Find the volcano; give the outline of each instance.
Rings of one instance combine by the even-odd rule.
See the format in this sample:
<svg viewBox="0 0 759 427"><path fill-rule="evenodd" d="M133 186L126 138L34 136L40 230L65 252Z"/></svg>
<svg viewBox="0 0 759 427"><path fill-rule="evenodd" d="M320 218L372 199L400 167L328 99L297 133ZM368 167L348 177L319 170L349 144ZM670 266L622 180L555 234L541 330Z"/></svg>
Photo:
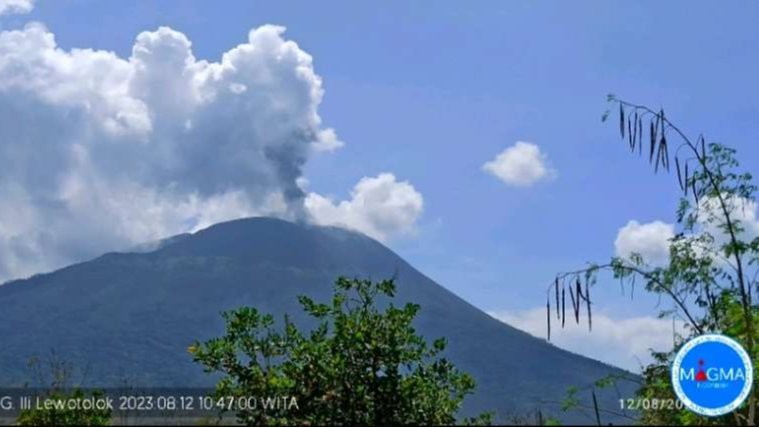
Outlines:
<svg viewBox="0 0 759 427"><path fill-rule="evenodd" d="M553 415L565 422L591 423L595 420L580 412L562 413L558 408L568 386L584 387L609 374L624 374L621 370L563 350L493 318L426 277L382 244L360 233L335 228L293 223L271 218L252 218L220 223L198 232L164 240L153 249L126 253L108 253L96 259L0 286L0 387L18 386L30 382L27 362L31 356L43 357L53 350L60 358L86 370L85 386L113 387L125 384L142 387L191 387L212 385L214 380L192 361L186 349L195 340L204 340L224 333L220 312L247 305L280 318L287 312L295 322L305 325L309 322L295 298L304 294L320 302L330 299L334 280L339 276L379 279L396 277L398 303L412 301L422 306L414 327L429 341L442 336L448 339L447 357L477 380L477 391L465 400L463 415L495 410L499 421L508 422L511 415L526 414L540 408L544 416ZM617 411L620 397L632 397L632 390L621 383L621 395L605 389L597 395L601 407Z"/></svg>

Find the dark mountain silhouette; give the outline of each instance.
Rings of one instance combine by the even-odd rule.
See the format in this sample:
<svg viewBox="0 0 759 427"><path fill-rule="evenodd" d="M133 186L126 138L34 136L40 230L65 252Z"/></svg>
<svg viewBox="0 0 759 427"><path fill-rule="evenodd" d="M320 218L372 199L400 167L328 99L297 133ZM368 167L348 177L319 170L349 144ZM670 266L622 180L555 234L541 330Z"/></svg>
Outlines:
<svg viewBox="0 0 759 427"><path fill-rule="evenodd" d="M559 413L557 405L540 402L563 400L567 386L584 386L610 373L621 371L590 359L565 351L494 319L427 278L383 245L361 234L336 228L297 224L269 218L253 218L222 223L196 233L162 241L153 252L110 253L88 262L0 286L0 386L20 385L30 380L26 362L30 356L45 356L52 349L64 359L88 370L84 385L105 387L126 384L143 387L204 386L214 383L185 351L192 341L218 336L224 331L220 312L248 304L279 317L289 312L298 324L306 321L295 296L305 294L324 302L330 297L334 280L338 275L377 279L397 277L399 300L420 303L421 311L415 326L429 341L442 335L449 340L448 357L477 380L477 393L466 400L464 413L471 414L485 410L496 410L500 416L531 411L540 405L546 413ZM617 410L619 395L610 391L600 394L601 406ZM589 422L594 419L576 413L560 415L565 421ZM622 397L632 397L629 388L623 388Z"/></svg>

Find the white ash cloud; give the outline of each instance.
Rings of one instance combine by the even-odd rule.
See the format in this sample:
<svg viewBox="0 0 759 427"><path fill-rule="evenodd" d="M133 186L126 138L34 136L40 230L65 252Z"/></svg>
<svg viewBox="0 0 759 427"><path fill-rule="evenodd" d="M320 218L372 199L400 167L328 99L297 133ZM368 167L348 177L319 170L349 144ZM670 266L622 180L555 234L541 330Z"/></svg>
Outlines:
<svg viewBox="0 0 759 427"><path fill-rule="evenodd" d="M0 0L0 16L7 14L23 14L31 12L34 7L35 0Z"/></svg>
<svg viewBox="0 0 759 427"><path fill-rule="evenodd" d="M40 23L32 23L19 30L0 32L0 165L0 280L19 277L58 267L112 250L208 226L214 222L254 215L274 215L291 219L308 217L303 210L305 194L298 184L303 165L314 152L334 150L342 145L333 129L324 127L317 111L324 92L321 78L315 73L311 56L283 36L284 27L267 25L251 30L247 41L225 52L219 62L202 61L193 55L191 43L184 34L166 27L138 34L130 57L123 58L109 51L86 49L65 50L56 45L55 36ZM6 0L0 7L17 4Z"/></svg>

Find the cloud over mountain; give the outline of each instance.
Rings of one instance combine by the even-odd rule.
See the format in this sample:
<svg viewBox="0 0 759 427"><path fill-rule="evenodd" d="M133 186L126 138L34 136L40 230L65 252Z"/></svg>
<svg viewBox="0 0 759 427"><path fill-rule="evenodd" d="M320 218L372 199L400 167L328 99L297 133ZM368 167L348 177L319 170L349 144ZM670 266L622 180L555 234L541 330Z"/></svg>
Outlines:
<svg viewBox="0 0 759 427"><path fill-rule="evenodd" d="M251 30L245 42L225 52L218 63L195 58L190 40L182 33L166 27L139 34L128 59L107 51L87 49L60 49L53 34L40 23L29 23L23 29L0 32L0 165L0 280L48 270L110 250L201 228L216 222L253 215L270 215L292 219L312 217L304 209L305 193L298 184L304 163L316 152L334 150L343 145L334 130L323 126L318 110L324 92L321 78L315 73L311 56L283 35L284 27L265 25ZM363 231L386 230L399 220L390 213L388 218L351 222ZM0 7L20 9L29 2L5 1Z"/></svg>
<svg viewBox="0 0 759 427"><path fill-rule="evenodd" d="M392 173L383 173L375 177L364 177L356 184L351 193L351 200L336 202L328 198L315 193L309 193L305 201L306 208L315 223L322 225L336 225L361 231L380 240L384 240L397 235L407 235L413 233L416 222L423 210L423 197L409 182L398 182Z"/></svg>

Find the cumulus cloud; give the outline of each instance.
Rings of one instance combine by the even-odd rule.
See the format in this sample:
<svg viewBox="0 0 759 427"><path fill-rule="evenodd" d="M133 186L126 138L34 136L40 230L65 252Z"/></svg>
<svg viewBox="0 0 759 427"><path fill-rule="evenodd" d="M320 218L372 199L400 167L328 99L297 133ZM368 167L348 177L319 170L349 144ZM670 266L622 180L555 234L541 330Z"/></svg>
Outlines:
<svg viewBox="0 0 759 427"><path fill-rule="evenodd" d="M320 131L317 139L313 145L315 151L329 152L340 148L344 146L343 142L339 140L334 130L330 128Z"/></svg>
<svg viewBox="0 0 759 427"><path fill-rule="evenodd" d="M675 236L674 225L665 223L661 221L654 221L649 223L641 224L637 221L631 220L624 227L620 228L614 243L616 255L622 257L628 257L635 252L642 257L644 261L652 265L658 265L663 266L668 262L670 239Z"/></svg>
<svg viewBox="0 0 759 427"><path fill-rule="evenodd" d="M547 161L547 156L541 152L539 147L535 144L527 142L518 141L512 146L505 149L492 160L486 163L482 167L483 170L495 176L507 184L521 187L525 187L533 184L541 180L548 179L556 176L556 171L549 167Z"/></svg>
<svg viewBox="0 0 759 427"><path fill-rule="evenodd" d="M382 173L375 177L364 177L354 187L351 193L351 199L339 202L315 193L309 193L305 200L305 206L314 223L325 225L336 225L360 231L379 240L386 240L393 237L412 234L415 229L415 224L423 209L423 197L411 184L405 181L398 182L392 173Z"/></svg>
<svg viewBox="0 0 759 427"><path fill-rule="evenodd" d="M669 261L669 252L670 240L675 234L675 225L656 220L645 224L631 220L619 230L614 243L616 256L627 257L634 253L640 254L647 263L654 266L665 266ZM759 216L756 202L740 198L727 198L726 201L733 220L739 223L743 230L738 236L741 240L750 241L759 236ZM717 199L705 198L700 201L695 230L696 235L707 231L714 239L714 249L729 241L729 237L718 225L722 217L720 208Z"/></svg>
<svg viewBox="0 0 759 427"><path fill-rule="evenodd" d="M137 35L130 58L122 58L112 52L87 49L63 50L57 46L54 35L41 24L33 23L19 30L0 32L0 266L0 279L24 276L117 249L187 231L196 230L219 221L254 215L274 215L292 219L305 217L301 169L313 152L337 149L342 144L332 129L324 127L317 110L323 95L322 80L313 70L312 58L295 43L283 37L284 27L265 25L250 31L247 41L225 52L218 63L195 58L190 40L180 32L164 27ZM366 192L373 180L356 185L357 197L382 208L409 207L402 199L407 184L395 183L401 192L382 201L381 190ZM385 219L364 212L361 221L382 234L410 214L406 211ZM29 2L0 0L0 7L19 9ZM339 213L361 211L356 203L335 207Z"/></svg>
<svg viewBox="0 0 759 427"><path fill-rule="evenodd" d="M758 207L757 202L739 197L732 197L726 196L725 201L726 207L730 213L731 219L740 226L744 230L737 236L741 239L748 241L759 236L759 224ZM715 238L715 243L720 244L729 241L728 235L721 230L718 225L722 220L722 213L718 198L702 198L699 203L698 221L702 229L712 234Z"/></svg>
<svg viewBox="0 0 759 427"><path fill-rule="evenodd" d="M567 322L565 328L553 327L551 333L551 342L560 348L626 369L639 374L641 364L645 365L653 361L648 350L667 351L673 349L673 323L671 319L661 319L646 316L617 319L603 313L593 313L593 330L589 331L586 323ZM512 326L525 331L537 337L546 339L546 316L545 307L522 311L500 311L488 312L491 316ZM674 325L674 331L681 334L685 333L683 322L677 320Z"/></svg>
<svg viewBox="0 0 759 427"><path fill-rule="evenodd" d="M29 13L34 7L34 0L0 0L0 16L6 14L20 14Z"/></svg>

